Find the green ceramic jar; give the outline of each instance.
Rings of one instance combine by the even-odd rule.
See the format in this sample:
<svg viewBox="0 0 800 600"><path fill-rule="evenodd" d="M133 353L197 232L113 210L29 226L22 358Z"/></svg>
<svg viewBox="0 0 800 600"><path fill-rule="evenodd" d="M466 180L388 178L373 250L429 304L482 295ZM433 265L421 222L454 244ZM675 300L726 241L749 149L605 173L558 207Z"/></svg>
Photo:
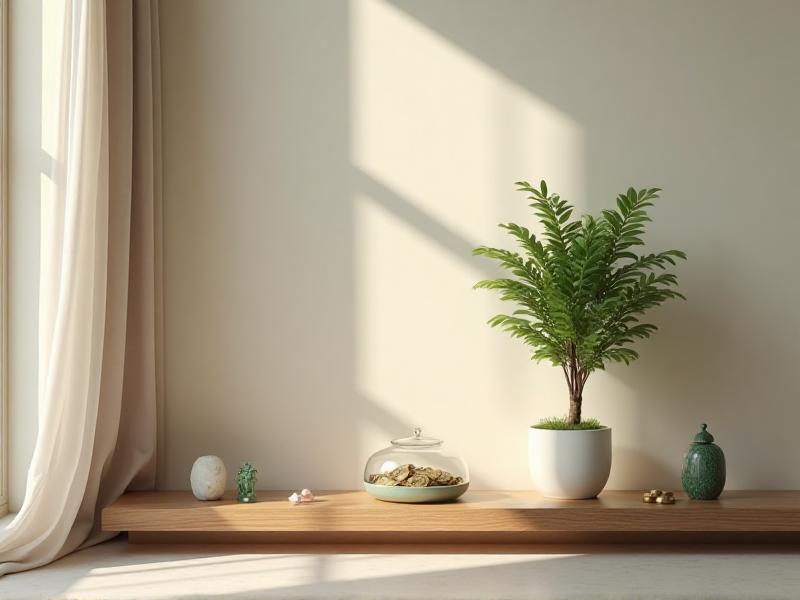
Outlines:
<svg viewBox="0 0 800 600"><path fill-rule="evenodd" d="M707 430L707 425L703 422L700 432L695 436L693 441L684 457L682 472L682 486L691 500L715 500L723 490L726 478L726 468L724 454L720 447L713 443L715 438Z"/></svg>

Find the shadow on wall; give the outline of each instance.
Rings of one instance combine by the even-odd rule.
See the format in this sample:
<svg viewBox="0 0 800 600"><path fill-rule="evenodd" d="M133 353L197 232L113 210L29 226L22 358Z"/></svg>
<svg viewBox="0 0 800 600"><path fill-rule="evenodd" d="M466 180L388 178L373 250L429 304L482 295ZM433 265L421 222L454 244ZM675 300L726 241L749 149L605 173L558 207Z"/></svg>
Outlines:
<svg viewBox="0 0 800 600"><path fill-rule="evenodd" d="M677 487L680 459L700 420L708 422L729 457L731 487L800 487L800 473L781 459L794 445L792 424L800 415L792 373L797 357L799 283L783 276L794 269L791 241L800 208L784 191L791 188L800 125L792 119L800 87L790 56L798 47L790 33L797 5L776 2L772 12L741 4L668 7L657 3L509 2L476 3L404 1L238 3L222 8L209 1L177 1L161 5L164 97L167 445L165 487L186 487L190 465L198 454L219 453L230 468L247 459L261 466L263 487L355 488L368 454L420 424L462 451L480 487L527 488L524 427L538 417L565 411L563 385L555 368L530 366L524 348L481 324L499 305L468 290L473 282L494 272L468 254L478 242L505 243L494 223L531 218L513 190L513 180L545 178L582 208L596 212L629 185L665 188L650 237L653 247L681 247L691 258L679 271L689 303L667 305L652 316L661 329L632 367L596 374L587 387L589 411L615 427L616 457L610 487ZM776 204L782 219L752 219L753 193L736 180L739 173L763 173L757 194ZM752 439L772 440L756 458Z"/></svg>
<svg viewBox="0 0 800 600"><path fill-rule="evenodd" d="M210 2L175 2L161 4L165 169L166 440L164 487L185 489L190 465L198 454L220 454L233 474L241 461L250 460L259 467L262 487L352 486L352 478L339 486L343 464L357 464L357 425L362 403L353 385L354 280L352 271L354 234L349 181L340 174L349 170L348 12L338 3L236 3L223 7Z"/></svg>

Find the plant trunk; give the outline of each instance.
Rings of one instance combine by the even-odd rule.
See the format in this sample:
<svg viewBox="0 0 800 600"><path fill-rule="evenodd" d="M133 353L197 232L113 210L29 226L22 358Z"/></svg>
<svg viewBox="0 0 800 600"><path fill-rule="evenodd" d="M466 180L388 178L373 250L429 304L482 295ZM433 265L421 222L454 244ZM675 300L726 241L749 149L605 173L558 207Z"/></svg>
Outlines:
<svg viewBox="0 0 800 600"><path fill-rule="evenodd" d="M568 418L568 423L575 426L581 422L582 392L586 377L581 367L574 344L570 344L567 350L568 358L568 362L562 366L569 389L570 395L570 408Z"/></svg>
<svg viewBox="0 0 800 600"><path fill-rule="evenodd" d="M568 418L568 423L574 425L581 423L581 414L582 396L580 393L575 395L571 395L570 400L570 408Z"/></svg>

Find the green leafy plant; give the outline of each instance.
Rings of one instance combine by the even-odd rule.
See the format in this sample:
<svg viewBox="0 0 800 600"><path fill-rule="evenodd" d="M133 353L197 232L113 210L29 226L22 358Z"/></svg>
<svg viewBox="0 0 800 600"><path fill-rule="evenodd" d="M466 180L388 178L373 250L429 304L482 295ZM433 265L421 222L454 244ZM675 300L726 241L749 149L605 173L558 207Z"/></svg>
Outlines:
<svg viewBox="0 0 800 600"><path fill-rule="evenodd" d="M472 254L492 258L510 272L511 277L479 281L474 288L498 290L502 300L516 303L519 308L510 314L498 314L487 322L493 327L500 327L532 348L532 360L547 361L562 368L568 385L570 403L567 425L580 425L584 386L590 374L610 361L629 363L639 356L630 346L638 339L649 338L658 327L640 320L645 312L671 298L685 298L677 290L677 276L668 270L687 255L678 249L638 255L634 250L643 244L646 223L651 221L648 211L661 190L657 188L636 190L632 188L616 198L616 209L604 209L599 217L588 215L573 220L574 208L557 194L549 194L544 180L538 189L523 181L517 183L519 190L529 194L530 205L542 226L541 237L515 223L501 224L517 241L523 252L480 246Z"/></svg>

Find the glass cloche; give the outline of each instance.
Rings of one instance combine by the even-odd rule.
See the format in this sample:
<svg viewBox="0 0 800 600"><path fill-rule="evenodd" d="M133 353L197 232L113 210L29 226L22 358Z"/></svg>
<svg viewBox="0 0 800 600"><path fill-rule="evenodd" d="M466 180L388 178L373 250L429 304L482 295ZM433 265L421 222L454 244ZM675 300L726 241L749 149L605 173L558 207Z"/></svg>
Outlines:
<svg viewBox="0 0 800 600"><path fill-rule="evenodd" d="M390 446L375 453L367 461L364 473L364 488L369 494L378 499L387 501L415 503L432 502L443 502L456 499L466 491L469 485L469 477L468 468L464 460L457 456L446 454L442 448L443 444L442 440L423 436L421 428L416 428L411 437L392 440Z"/></svg>

